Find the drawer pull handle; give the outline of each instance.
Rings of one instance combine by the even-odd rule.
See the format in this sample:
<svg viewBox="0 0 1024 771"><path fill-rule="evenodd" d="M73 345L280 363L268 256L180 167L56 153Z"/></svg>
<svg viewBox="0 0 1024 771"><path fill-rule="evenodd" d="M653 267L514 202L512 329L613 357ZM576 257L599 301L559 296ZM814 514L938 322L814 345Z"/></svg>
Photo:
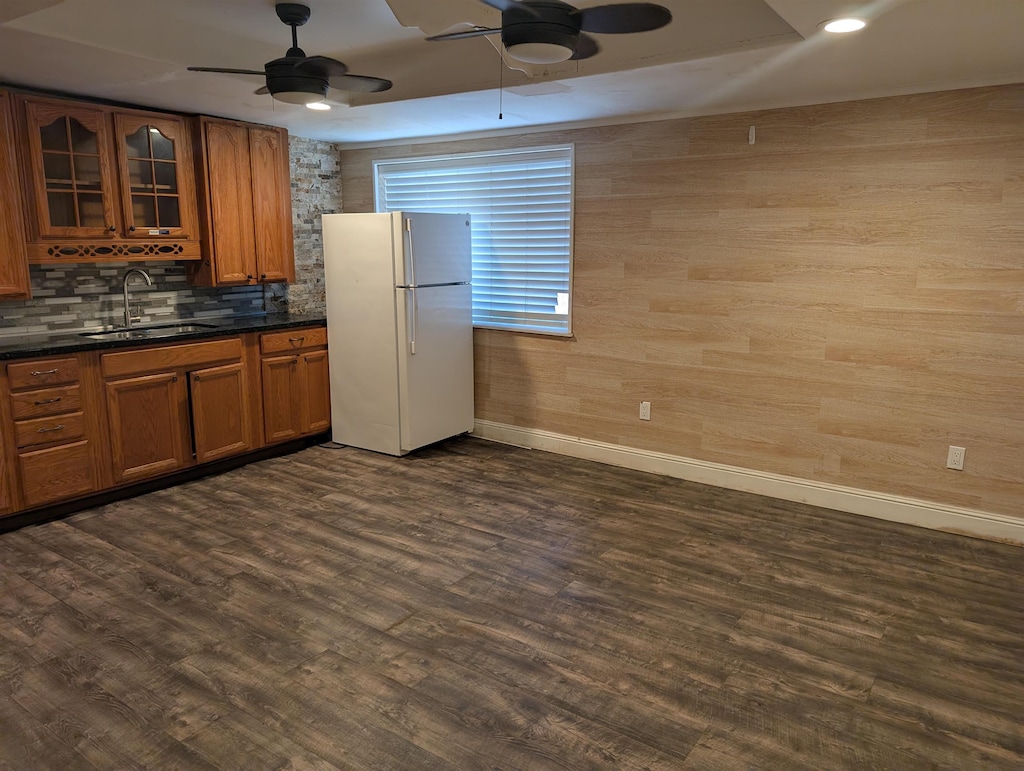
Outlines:
<svg viewBox="0 0 1024 771"><path fill-rule="evenodd" d="M37 433L41 433L58 432L64 430L65 426L59 423L57 426L49 428L43 427L37 429Z"/></svg>
<svg viewBox="0 0 1024 771"><path fill-rule="evenodd" d="M31 371L30 374L31 376L36 377L46 375L56 374L59 372L59 368L54 368L54 369L43 371Z"/></svg>
<svg viewBox="0 0 1024 771"><path fill-rule="evenodd" d="M41 400L37 400L33 402L34 406L39 406L56 403L61 401L63 397L57 397L48 399Z"/></svg>
<svg viewBox="0 0 1024 771"><path fill-rule="evenodd" d="M289 343L301 342L305 340L304 336L293 338L288 338Z"/></svg>

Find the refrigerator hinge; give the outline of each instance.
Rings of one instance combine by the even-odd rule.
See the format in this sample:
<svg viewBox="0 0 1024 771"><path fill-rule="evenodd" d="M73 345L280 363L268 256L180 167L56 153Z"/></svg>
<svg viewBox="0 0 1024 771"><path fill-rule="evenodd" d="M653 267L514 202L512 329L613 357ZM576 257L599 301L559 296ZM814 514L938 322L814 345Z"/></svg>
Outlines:
<svg viewBox="0 0 1024 771"><path fill-rule="evenodd" d="M407 232L411 232L412 219L406 218L405 221L405 229Z"/></svg>

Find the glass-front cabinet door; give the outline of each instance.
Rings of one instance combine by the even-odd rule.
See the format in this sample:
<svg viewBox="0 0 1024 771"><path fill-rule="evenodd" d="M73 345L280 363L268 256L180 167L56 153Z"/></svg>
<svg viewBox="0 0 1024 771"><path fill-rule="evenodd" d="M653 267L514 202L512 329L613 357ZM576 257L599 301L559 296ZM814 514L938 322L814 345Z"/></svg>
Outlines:
<svg viewBox="0 0 1024 771"><path fill-rule="evenodd" d="M115 218L113 173L106 111L58 102L28 99L25 103L32 174L36 228L40 237L101 236L111 237L117 234L118 224Z"/></svg>
<svg viewBox="0 0 1024 771"><path fill-rule="evenodd" d="M196 209L194 175L187 127L184 121L178 118L114 113L115 134L121 182L121 194L125 236L131 238L150 239L168 237L183 239L198 239L198 218Z"/></svg>

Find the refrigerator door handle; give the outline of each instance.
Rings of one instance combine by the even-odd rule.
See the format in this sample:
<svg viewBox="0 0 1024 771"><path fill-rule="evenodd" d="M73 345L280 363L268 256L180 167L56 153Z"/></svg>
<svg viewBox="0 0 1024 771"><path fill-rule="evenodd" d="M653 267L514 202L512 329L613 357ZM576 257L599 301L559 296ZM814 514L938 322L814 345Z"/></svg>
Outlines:
<svg viewBox="0 0 1024 771"><path fill-rule="evenodd" d="M416 339L418 328L418 304L416 291L416 287L414 286L409 288L408 295L411 301L411 332L409 338L409 351L411 355L415 355L416 351Z"/></svg>
<svg viewBox="0 0 1024 771"><path fill-rule="evenodd" d="M415 265L414 248L412 230L412 222L411 218L405 218L405 230L407 246L406 253L408 257L409 274L407 283L413 286L417 284L416 280Z"/></svg>

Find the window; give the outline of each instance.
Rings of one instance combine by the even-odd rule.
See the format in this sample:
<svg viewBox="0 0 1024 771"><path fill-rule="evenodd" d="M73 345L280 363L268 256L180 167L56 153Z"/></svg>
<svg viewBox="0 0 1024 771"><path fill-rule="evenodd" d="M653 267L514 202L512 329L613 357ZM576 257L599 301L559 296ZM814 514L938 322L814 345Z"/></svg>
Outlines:
<svg viewBox="0 0 1024 771"><path fill-rule="evenodd" d="M470 213L472 224L473 276L473 317L475 326L562 335L571 334L570 320L573 196L573 146L561 146L374 162L377 211L404 211Z"/></svg>

